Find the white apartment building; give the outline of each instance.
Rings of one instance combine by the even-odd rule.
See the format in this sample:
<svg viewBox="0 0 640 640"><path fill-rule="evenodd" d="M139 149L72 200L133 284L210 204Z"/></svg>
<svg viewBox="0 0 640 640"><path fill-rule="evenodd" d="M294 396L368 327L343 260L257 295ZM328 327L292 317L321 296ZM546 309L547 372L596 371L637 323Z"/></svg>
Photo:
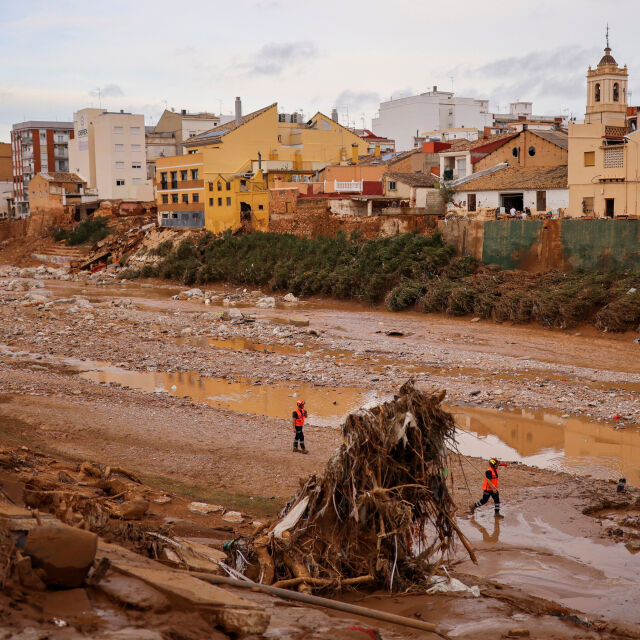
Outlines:
<svg viewBox="0 0 640 640"><path fill-rule="evenodd" d="M117 199L139 201L154 201L154 190L152 182L147 178L144 115L121 112L110 112L101 109L87 108L74 113L74 139L69 142L69 170L86 180L88 188L97 188L100 199Z"/></svg>
<svg viewBox="0 0 640 640"><path fill-rule="evenodd" d="M432 91L413 96L380 103L378 116L372 120L372 129L376 135L396 139L396 151L405 151L414 148L414 138L424 131L437 131L461 127L481 130L493 124L493 117L489 110L489 101L454 96L452 92L439 91L435 85Z"/></svg>

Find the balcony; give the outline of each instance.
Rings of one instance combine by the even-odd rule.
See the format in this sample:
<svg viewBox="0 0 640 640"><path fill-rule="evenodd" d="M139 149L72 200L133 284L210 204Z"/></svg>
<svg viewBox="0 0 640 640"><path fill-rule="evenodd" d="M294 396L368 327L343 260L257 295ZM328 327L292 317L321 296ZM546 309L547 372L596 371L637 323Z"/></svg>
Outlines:
<svg viewBox="0 0 640 640"><path fill-rule="evenodd" d="M360 193L362 190L363 181L340 181L334 180L334 192L339 193Z"/></svg>

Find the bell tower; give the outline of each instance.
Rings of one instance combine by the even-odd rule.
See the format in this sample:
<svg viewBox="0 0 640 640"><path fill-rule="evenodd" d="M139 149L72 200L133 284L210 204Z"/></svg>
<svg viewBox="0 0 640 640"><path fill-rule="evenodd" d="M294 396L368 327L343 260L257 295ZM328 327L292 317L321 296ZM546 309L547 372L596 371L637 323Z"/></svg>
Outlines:
<svg viewBox="0 0 640 640"><path fill-rule="evenodd" d="M598 122L616 126L624 126L626 117L628 73L627 66L619 67L616 61L611 54L611 49L609 43L609 29L607 24L605 53L595 69L589 67L587 75L587 103L585 117L585 123L594 123Z"/></svg>

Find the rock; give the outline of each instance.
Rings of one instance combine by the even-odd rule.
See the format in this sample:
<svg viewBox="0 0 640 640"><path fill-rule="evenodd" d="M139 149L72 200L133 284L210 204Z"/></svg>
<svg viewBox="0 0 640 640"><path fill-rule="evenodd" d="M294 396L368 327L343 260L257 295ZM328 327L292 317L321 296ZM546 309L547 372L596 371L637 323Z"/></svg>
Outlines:
<svg viewBox="0 0 640 640"><path fill-rule="evenodd" d="M213 505L201 502L191 502L188 508L190 512L202 515L207 515L213 513L224 511L224 507L220 505Z"/></svg>
<svg viewBox="0 0 640 640"><path fill-rule="evenodd" d="M294 326L301 327L308 327L309 325L309 320L306 318L298 316L292 316L289 321L290 324Z"/></svg>
<svg viewBox="0 0 640 640"><path fill-rule="evenodd" d="M479 322L480 320L480 318L479 317L475 317L470 321L473 323Z"/></svg>
<svg viewBox="0 0 640 640"><path fill-rule="evenodd" d="M149 502L140 496L133 499L125 501L121 504L117 505L113 508L113 512L116 516L126 520L135 520L140 518L146 514L149 508Z"/></svg>
<svg viewBox="0 0 640 640"><path fill-rule="evenodd" d="M299 300L294 294L290 293L289 293L284 296L284 301L290 303L295 303L299 302Z"/></svg>
<svg viewBox="0 0 640 640"><path fill-rule="evenodd" d="M243 319L244 315L239 309L235 308L230 308L229 310L225 312L229 318L230 320L234 320Z"/></svg>
<svg viewBox="0 0 640 640"><path fill-rule="evenodd" d="M471 397L472 396L477 396L481 394L483 392L480 390L474 390L470 392Z"/></svg>
<svg viewBox="0 0 640 640"><path fill-rule="evenodd" d="M385 331L386 336L404 336L404 332L401 331L397 329L390 329Z"/></svg>
<svg viewBox="0 0 640 640"><path fill-rule="evenodd" d="M91 303L86 297L78 296L74 296L75 304L77 306L83 308L92 308L92 304Z"/></svg>
<svg viewBox="0 0 640 640"><path fill-rule="evenodd" d="M270 615L267 611L261 610L255 610L235 609L229 608L221 610L218 616L218 622L225 632L242 636L254 634L259 636L263 634L269 625L270 619Z"/></svg>
<svg viewBox="0 0 640 640"><path fill-rule="evenodd" d="M200 297L204 297L204 295L203 291L198 288L193 288L188 290L187 290L180 293L179 295L184 296L187 298L197 297L200 298Z"/></svg>
<svg viewBox="0 0 640 640"><path fill-rule="evenodd" d="M300 342L296 342L294 346L297 348L304 347L304 343Z"/></svg>
<svg viewBox="0 0 640 640"><path fill-rule="evenodd" d="M192 328L188 327L181 329L180 334L182 336L188 336L192 335Z"/></svg>
<svg viewBox="0 0 640 640"><path fill-rule="evenodd" d="M153 499L153 502L161 505L169 503L172 501L171 497L164 495Z"/></svg>
<svg viewBox="0 0 640 640"><path fill-rule="evenodd" d="M263 297L257 301L255 306L259 308L273 308L277 305L274 297Z"/></svg>
<svg viewBox="0 0 640 640"><path fill-rule="evenodd" d="M144 582L135 578L115 573L111 573L96 585L101 590L113 601L121 605L144 611L151 610L158 612L163 612L170 608L170 602L164 595Z"/></svg>
<svg viewBox="0 0 640 640"><path fill-rule="evenodd" d="M34 528L28 534L25 546L24 553L31 558L32 566L37 569L41 567L44 571L44 580L47 584L65 587L78 587L82 585L95 558L97 547L97 537L94 533L61 524L49 524Z"/></svg>
<svg viewBox="0 0 640 640"><path fill-rule="evenodd" d="M239 523L243 522L243 517L241 513L236 511L227 511L222 517L222 519L228 522Z"/></svg>
<svg viewBox="0 0 640 640"><path fill-rule="evenodd" d="M311 328L307 330L307 334L310 335L315 336L319 336L320 334L320 332L318 330Z"/></svg>
<svg viewBox="0 0 640 640"><path fill-rule="evenodd" d="M628 296L629 294L633 294L637 292L637 289L635 287L631 287L627 292Z"/></svg>
<svg viewBox="0 0 640 640"><path fill-rule="evenodd" d="M15 566L20 583L26 588L41 591L46 590L46 586L40 574L33 570L30 556L23 556L15 562Z"/></svg>

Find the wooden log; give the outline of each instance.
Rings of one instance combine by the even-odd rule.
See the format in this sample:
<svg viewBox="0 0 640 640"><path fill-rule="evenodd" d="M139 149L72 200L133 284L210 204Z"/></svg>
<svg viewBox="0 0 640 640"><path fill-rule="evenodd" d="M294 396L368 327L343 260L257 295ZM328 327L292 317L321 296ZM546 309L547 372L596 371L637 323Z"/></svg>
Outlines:
<svg viewBox="0 0 640 640"><path fill-rule="evenodd" d="M389 613L308 594L251 582L246 582L222 576L211 575L199 572L190 572L190 575L215 585L220 584L259 591L289 600L296 601L383 621L407 627L431 632L445 639L450 640L446 634L438 629L435 624Z"/></svg>
<svg viewBox="0 0 640 640"><path fill-rule="evenodd" d="M286 588L297 585L303 582L316 586L327 586L333 584L338 584L346 586L353 586L358 584L362 584L370 582L374 580L374 576L367 575L354 578L349 578L338 581L333 579L306 577L299 577L291 579L279 581L273 584L274 587L281 588Z"/></svg>

